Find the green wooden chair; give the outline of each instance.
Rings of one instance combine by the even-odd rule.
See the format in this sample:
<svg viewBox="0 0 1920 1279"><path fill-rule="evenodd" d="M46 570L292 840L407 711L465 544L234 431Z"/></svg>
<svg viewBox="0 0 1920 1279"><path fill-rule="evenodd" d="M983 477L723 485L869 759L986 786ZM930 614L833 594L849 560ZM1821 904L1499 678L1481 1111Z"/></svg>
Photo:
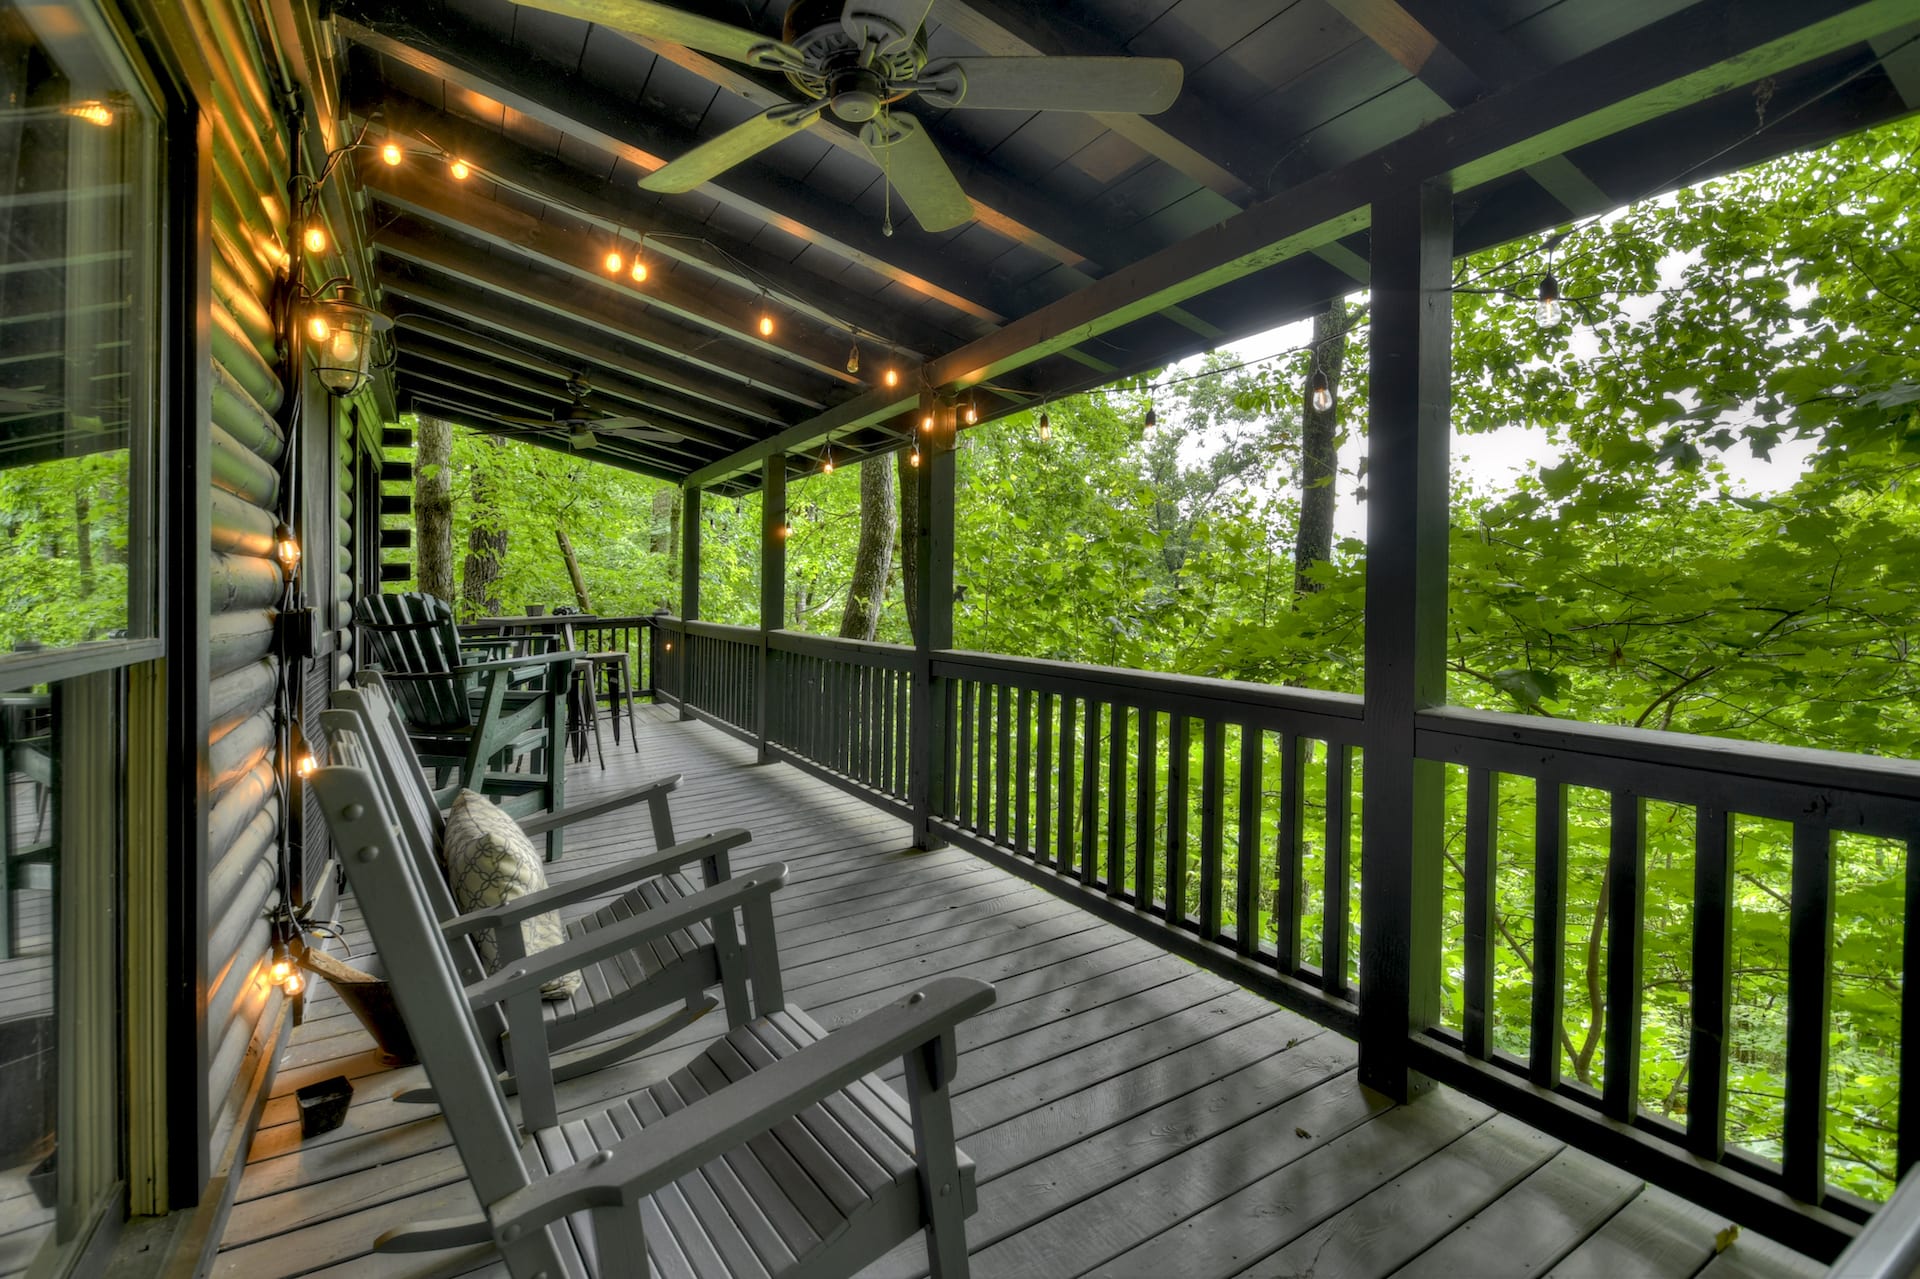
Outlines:
<svg viewBox="0 0 1920 1279"><path fill-rule="evenodd" d="M488 796L515 815L562 808L565 782L566 692L579 653L545 652L478 660L462 644L449 605L435 596L417 593L369 596L357 610L364 662L384 672L407 725L408 735L420 760L442 777L452 776L453 791L466 786ZM557 827L547 833L546 860L560 857L564 836Z"/></svg>
<svg viewBox="0 0 1920 1279"><path fill-rule="evenodd" d="M334 736L334 762L311 779L376 945L393 975L398 1000L484 1214L402 1227L378 1238L376 1251L423 1251L493 1242L515 1279L763 1273L812 1279L852 1274L902 1240L924 1231L933 1276L951 1279L968 1273L964 1219L976 1206L974 1168L955 1148L949 1090L957 1062L957 1024L992 1005L993 987L967 978L942 978L830 1035L784 998L772 951L748 950L755 1018L731 1031L661 1083L590 1103L553 1125L527 1117L524 1143L497 1082L475 1013L498 1005L525 1036L537 1036L541 983L737 906L751 927L771 925L771 892L784 880L785 867L761 867L690 899L517 961L479 985L463 987L452 953L357 732ZM873 1072L904 1057L909 1097L904 1101Z"/></svg>
<svg viewBox="0 0 1920 1279"><path fill-rule="evenodd" d="M444 879L438 851L444 832L443 807L412 752L379 673L362 672L360 687L335 690L335 709L320 716L330 744L350 732L382 789L421 882L425 898L447 937L462 981L475 985L487 977L470 941L473 934L509 917L516 944L518 922L532 915L621 894L566 926L569 939L584 937L628 919L675 905L731 879L730 853L751 838L744 829L729 829L682 843L676 840L668 800L681 778L672 775L587 804L523 818L519 825L530 836L644 803L649 813L656 849L600 872L492 910L461 914ZM597 964L568 999L541 1001L544 1051L535 1068L557 1080L584 1074L643 1051L686 1027L717 1005L707 991L720 986L730 1026L750 1018L742 947L732 918L724 916L707 924L696 924ZM519 1088L506 1025L497 1020L488 1028L488 1049L509 1088ZM397 1093L396 1101L432 1102L430 1089ZM773 950L775 943L770 933L747 944ZM587 1044L617 1031L615 1039ZM699 887L688 874L698 867Z"/></svg>

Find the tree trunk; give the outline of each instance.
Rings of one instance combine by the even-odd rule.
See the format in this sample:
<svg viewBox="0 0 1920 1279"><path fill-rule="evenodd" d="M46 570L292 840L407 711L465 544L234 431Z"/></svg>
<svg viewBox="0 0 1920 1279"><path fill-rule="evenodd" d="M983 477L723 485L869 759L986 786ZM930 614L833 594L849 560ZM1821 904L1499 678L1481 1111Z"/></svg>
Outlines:
<svg viewBox="0 0 1920 1279"><path fill-rule="evenodd" d="M1315 364L1310 362L1303 384L1301 455L1299 470L1299 513L1294 555L1296 596L1321 590L1321 585L1308 575L1310 566L1330 560L1336 496L1337 422L1340 410L1340 378L1347 347L1348 308L1344 300L1336 300L1329 309L1313 319L1313 345L1319 369L1324 372L1336 399L1325 412L1312 405L1311 382Z"/></svg>
<svg viewBox="0 0 1920 1279"><path fill-rule="evenodd" d="M556 527L556 535L571 582L577 604L583 614L591 615L593 611L582 573L572 545L564 528Z"/></svg>
<svg viewBox="0 0 1920 1279"><path fill-rule="evenodd" d="M884 605L896 529L894 482L885 458L874 458L860 464L861 516L855 566L840 626L840 637L873 641Z"/></svg>
<svg viewBox="0 0 1920 1279"><path fill-rule="evenodd" d="M95 575L91 541L90 499L85 489L75 492L76 551L77 555L79 596L83 599L91 597L95 586Z"/></svg>
<svg viewBox="0 0 1920 1279"><path fill-rule="evenodd" d="M418 419L415 471L414 511L417 540L415 574L417 590L450 601L454 596L452 525L451 424L444 420L421 415Z"/></svg>
<svg viewBox="0 0 1920 1279"><path fill-rule="evenodd" d="M476 471L471 490L472 511L468 539L468 551L463 568L462 596L465 614L469 617L502 615L504 611L498 592L498 583L508 545L508 528L494 506L485 469ZM489 437L485 443L493 447L503 447L505 442L498 437Z"/></svg>
<svg viewBox="0 0 1920 1279"><path fill-rule="evenodd" d="M655 491L651 501L649 551L655 555L664 555L668 558L666 580L671 588L678 583L679 571L680 489L672 487L663 487ZM662 598L657 607L671 611L677 606L672 598Z"/></svg>
<svg viewBox="0 0 1920 1279"><path fill-rule="evenodd" d="M911 448L899 450L895 455L899 498L898 538L904 603L911 631L917 639L920 627L917 543L920 531L919 520L918 487L922 469L910 465Z"/></svg>

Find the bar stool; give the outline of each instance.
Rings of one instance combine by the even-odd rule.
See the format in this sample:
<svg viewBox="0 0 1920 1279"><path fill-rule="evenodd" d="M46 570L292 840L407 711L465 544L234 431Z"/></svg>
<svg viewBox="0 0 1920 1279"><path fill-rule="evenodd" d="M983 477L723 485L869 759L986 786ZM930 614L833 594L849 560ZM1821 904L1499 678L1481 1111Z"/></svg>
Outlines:
<svg viewBox="0 0 1920 1279"><path fill-rule="evenodd" d="M611 715L616 745L619 741L620 702L624 700L634 752L638 752L637 725L634 709L634 696L629 655L624 649L586 653L585 660L591 664L594 675L590 681L596 703L599 698L598 677L603 671L606 677L605 695Z"/></svg>

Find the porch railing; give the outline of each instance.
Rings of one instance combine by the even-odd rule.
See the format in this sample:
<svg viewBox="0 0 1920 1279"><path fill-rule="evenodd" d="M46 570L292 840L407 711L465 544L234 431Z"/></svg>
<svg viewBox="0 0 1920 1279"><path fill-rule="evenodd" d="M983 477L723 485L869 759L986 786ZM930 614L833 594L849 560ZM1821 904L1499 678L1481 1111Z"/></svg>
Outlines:
<svg viewBox="0 0 1920 1279"><path fill-rule="evenodd" d="M1834 1256L1875 1205L1827 1184L1827 1132L1838 837L1888 839L1903 852L1905 917L1920 920L1920 772L1900 761L1450 709L1419 714L1415 752L1443 772L1454 801L1446 886L1463 926L1442 940L1460 1024L1415 1028L1401 1046L1412 1067L1815 1255ZM1342 695L956 651L935 651L656 618L654 668L662 698L906 817L923 801L928 831L1039 881L1173 950L1346 1030L1358 1024L1357 954L1367 934L1359 903L1362 701ZM1777 1152L1743 1149L1729 1142L1729 1022L1735 990L1736 842L1773 822L1787 870L1784 1134ZM1684 907L1691 915L1683 1121L1647 1113L1640 1100L1644 928L1651 856L1648 812L1692 824ZM1580 1078L1568 1078L1566 1038L1569 812L1604 812L1605 875L1591 895L1605 925L1588 929L1599 983L1589 1018L1600 1040ZM1510 965L1504 988L1513 1025L1502 1025L1495 954L1525 950L1527 988L1516 997ZM1898 1115L1920 1099L1920 1051L1899 1060ZM1920 982L1895 987L1902 1029L1920 1043ZM1920 972L1920 926L1905 930L1902 972ZM931 796L911 794L918 751L930 754ZM1914 1162L1916 1141L1901 1136L1896 1170ZM931 697L915 703L914 681L929 681ZM914 706L928 706L933 723L914 723Z"/></svg>

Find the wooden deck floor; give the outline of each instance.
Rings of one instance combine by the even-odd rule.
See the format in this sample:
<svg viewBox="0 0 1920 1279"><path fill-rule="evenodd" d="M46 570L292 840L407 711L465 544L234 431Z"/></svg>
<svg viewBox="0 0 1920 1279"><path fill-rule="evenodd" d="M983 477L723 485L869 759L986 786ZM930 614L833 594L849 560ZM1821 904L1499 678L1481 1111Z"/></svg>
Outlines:
<svg viewBox="0 0 1920 1279"><path fill-rule="evenodd" d="M1723 1221L1450 1091L1398 1107L1357 1084L1354 1044L956 850L912 854L903 824L785 766L754 767L750 750L715 730L647 710L639 754L610 747L606 774L590 763L569 776L576 796L665 771L686 774L675 815L682 835L744 824L756 837L741 864L784 860L792 873L777 901L788 995L832 1028L942 973L972 974L997 983L998 1005L963 1028L955 1103L962 1146L979 1162L981 1208L969 1223L975 1276L1492 1275L1802 1276L1822 1268L1748 1232L1715 1252ZM371 1239L394 1224L473 1211L475 1204L440 1119L388 1099L422 1071L386 1069L336 999L321 993L294 1038L250 1155L214 1271L221 1276L415 1276L505 1272L485 1250L397 1257L369 1254ZM694 1038L562 1088L562 1108L583 1110L627 1086L659 1077L694 1051ZM355 1082L355 1101L343 1128L301 1143L292 1090L343 1072ZM556 879L603 865L629 847L634 822L613 817L572 836ZM918 1242L877 1263L870 1276L924 1275ZM366 945L349 902L350 944Z"/></svg>

